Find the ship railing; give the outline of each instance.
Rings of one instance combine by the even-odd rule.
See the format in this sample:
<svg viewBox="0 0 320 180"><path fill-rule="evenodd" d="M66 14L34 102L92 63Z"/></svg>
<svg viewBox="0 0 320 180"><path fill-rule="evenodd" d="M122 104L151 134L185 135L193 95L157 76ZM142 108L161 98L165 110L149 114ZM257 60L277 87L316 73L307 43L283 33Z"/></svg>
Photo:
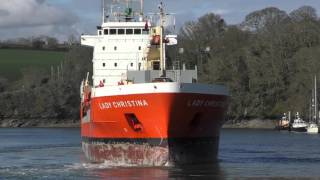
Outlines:
<svg viewBox="0 0 320 180"><path fill-rule="evenodd" d="M197 70L166 70L166 77L161 77L162 71L160 70L143 70L139 71L128 71L127 74L127 78L128 80L132 80L135 83L152 83L155 79L160 78L165 78L170 79L175 82L188 83L193 83L197 81Z"/></svg>

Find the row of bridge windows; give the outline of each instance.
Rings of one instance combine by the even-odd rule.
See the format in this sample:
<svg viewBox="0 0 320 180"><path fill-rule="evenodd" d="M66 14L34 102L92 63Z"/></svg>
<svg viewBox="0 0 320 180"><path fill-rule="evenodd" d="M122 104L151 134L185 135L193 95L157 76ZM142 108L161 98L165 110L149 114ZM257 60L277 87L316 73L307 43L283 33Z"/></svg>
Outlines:
<svg viewBox="0 0 320 180"><path fill-rule="evenodd" d="M114 46L114 51L117 51L117 46ZM102 50L105 51L106 47L104 46L103 45ZM141 50L141 46L140 47L139 45L138 50Z"/></svg>
<svg viewBox="0 0 320 180"><path fill-rule="evenodd" d="M102 67L106 67L106 63L102 63ZM118 67L118 63L114 63L114 67ZM130 63L130 67L133 67L134 65L134 63ZM141 66L141 63L139 63L139 66Z"/></svg>
<svg viewBox="0 0 320 180"><path fill-rule="evenodd" d="M131 35L136 34L134 35L148 34L149 32L148 30L140 29L134 28L136 29L131 28L133 29L129 28L131 29L109 29L99 30L99 35Z"/></svg>

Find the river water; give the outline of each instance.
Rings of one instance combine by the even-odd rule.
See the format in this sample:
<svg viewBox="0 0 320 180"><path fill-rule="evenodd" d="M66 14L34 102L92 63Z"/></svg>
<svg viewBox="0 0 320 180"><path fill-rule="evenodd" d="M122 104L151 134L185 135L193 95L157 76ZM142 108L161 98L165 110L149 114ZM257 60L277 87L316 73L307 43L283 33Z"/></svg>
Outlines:
<svg viewBox="0 0 320 180"><path fill-rule="evenodd" d="M175 168L138 168L128 167L116 168L109 164L93 164L86 162L81 151L80 142L80 129L39 129L0 129L0 179L78 179L109 179L113 180L132 179L138 180L143 179L149 180L154 179L176 179L180 180L189 179L245 179L249 178L254 179L260 178L265 179L281 179L304 178L320 179L320 135L310 135L302 133L293 133L268 130L242 130L222 129L220 142L219 163L208 166L194 166Z"/></svg>

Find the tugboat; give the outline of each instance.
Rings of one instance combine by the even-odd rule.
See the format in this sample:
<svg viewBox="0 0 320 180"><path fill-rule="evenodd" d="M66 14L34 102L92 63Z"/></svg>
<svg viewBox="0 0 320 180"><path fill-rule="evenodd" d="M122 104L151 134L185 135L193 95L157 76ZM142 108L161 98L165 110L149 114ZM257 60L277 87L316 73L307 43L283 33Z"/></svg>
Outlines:
<svg viewBox="0 0 320 180"><path fill-rule="evenodd" d="M166 14L162 3L159 7L159 11L151 18L146 17L143 12L143 0L138 6L134 6L138 1L126 1L111 1L106 8L103 0L102 25L97 27L97 35L81 35L81 45L94 47L93 62L93 70L92 83L89 74L81 84L81 126L82 148L87 159L93 162L100 163L123 164L135 166L161 166L186 164L211 163L216 161L218 150L220 129L224 122L229 102L229 96L227 88L222 85L197 84L198 75L196 65L193 70L183 67L168 69L166 61L166 46L177 45L177 35L165 35L165 20ZM160 16L156 21L155 16Z"/></svg>
<svg viewBox="0 0 320 180"><path fill-rule="evenodd" d="M289 130L290 122L290 121L287 116L285 112L284 114L280 120L279 121L277 126L276 127L277 130Z"/></svg>

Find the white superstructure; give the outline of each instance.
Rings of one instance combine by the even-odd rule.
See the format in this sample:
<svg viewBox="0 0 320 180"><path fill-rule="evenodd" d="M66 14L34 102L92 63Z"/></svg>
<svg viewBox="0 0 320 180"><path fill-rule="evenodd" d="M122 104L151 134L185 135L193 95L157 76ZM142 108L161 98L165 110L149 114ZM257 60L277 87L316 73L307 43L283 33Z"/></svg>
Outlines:
<svg viewBox="0 0 320 180"><path fill-rule="evenodd" d="M146 59L144 56L144 51L149 44L150 40L149 31L146 31L145 28L146 22L120 22L116 23L112 22L106 22L108 23L103 23L101 27L98 26L97 35L91 36L81 36L81 44L94 47L93 62L93 86L99 86L100 82L107 86L110 85L117 85L120 80L121 79L127 76L127 70L145 70ZM149 27L150 24L147 22Z"/></svg>
<svg viewBox="0 0 320 180"><path fill-rule="evenodd" d="M124 5L116 1L108 4L111 9L109 11L103 10L103 16L102 25L97 27L96 35L81 35L81 45L93 47L94 50L93 55L93 88L99 88L109 86L114 86L139 83L164 82L168 82L193 83L197 82L197 68L190 70L184 68L167 70L166 66L165 53L166 46L177 45L177 35L164 35L164 26L165 18L168 14L164 12L162 4L159 7L160 13L155 15L160 17L157 19L144 17L142 11L143 5L138 12L129 7L129 1Z"/></svg>

